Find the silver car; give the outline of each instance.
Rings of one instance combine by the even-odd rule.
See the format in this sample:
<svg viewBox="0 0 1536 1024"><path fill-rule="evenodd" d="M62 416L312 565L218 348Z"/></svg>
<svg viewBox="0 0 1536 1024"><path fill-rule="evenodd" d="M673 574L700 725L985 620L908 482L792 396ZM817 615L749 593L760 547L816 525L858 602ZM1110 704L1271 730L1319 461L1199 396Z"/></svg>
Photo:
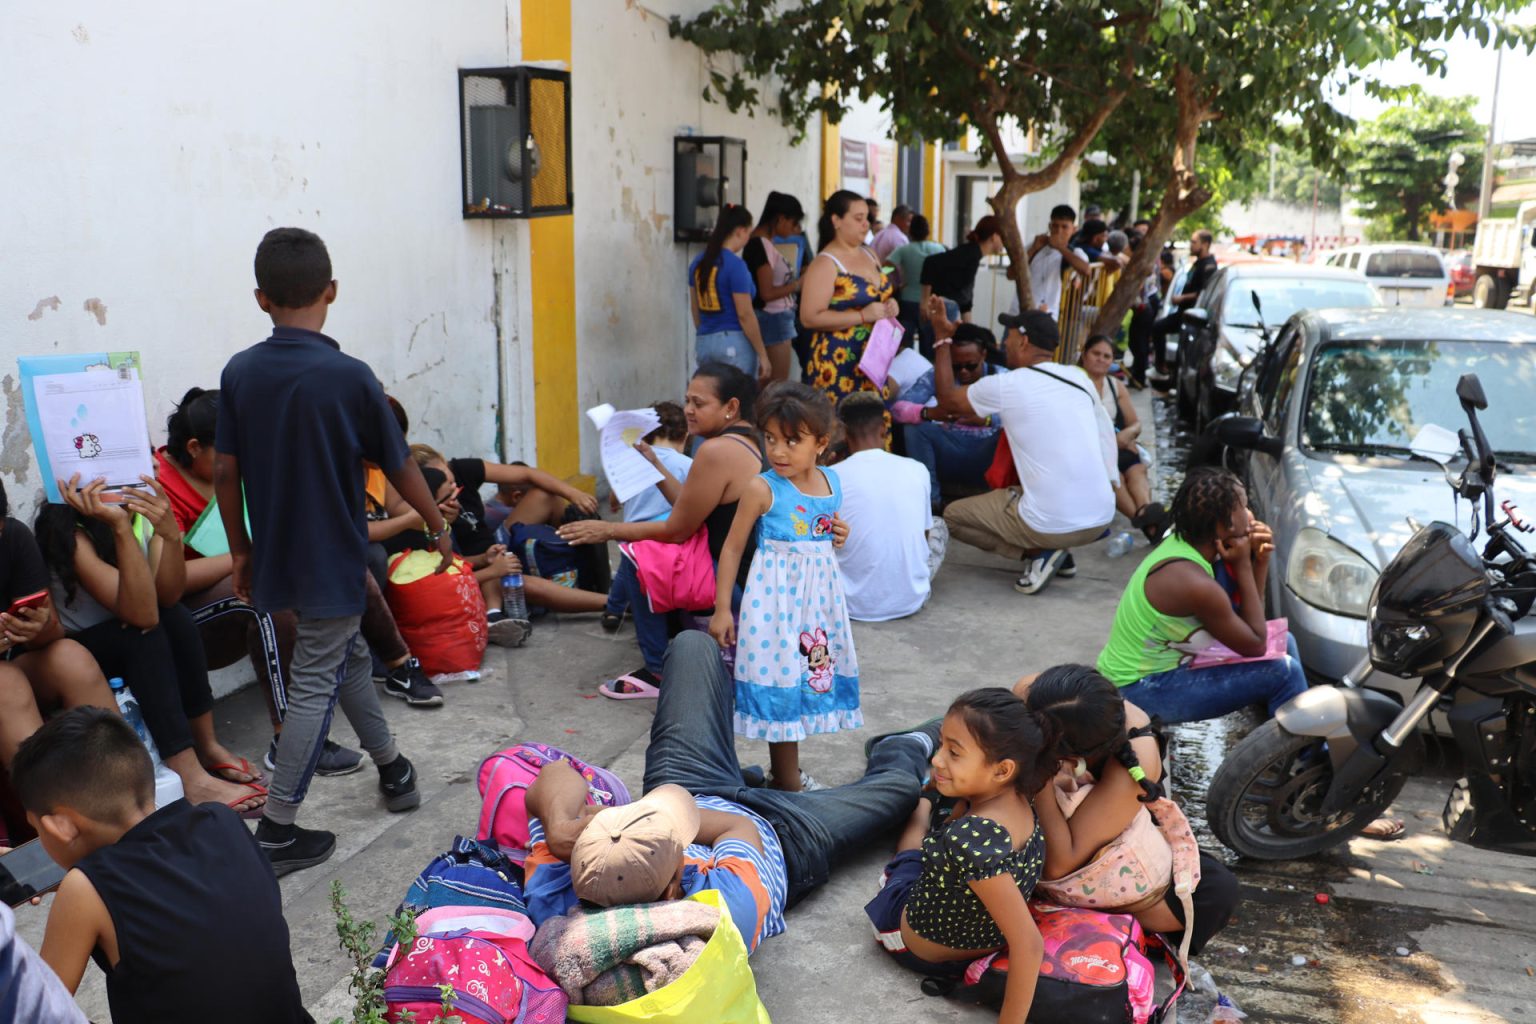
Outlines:
<svg viewBox="0 0 1536 1024"><path fill-rule="evenodd" d="M1441 469L1409 452L1410 441L1425 423L1453 426L1464 421L1454 389L1461 374L1478 373L1490 403L1482 421L1501 462L1499 494L1536 520L1536 325L1528 316L1498 311L1419 308L1410 312L1393 309L1334 309L1299 313L1290 319L1244 381L1238 412L1217 424L1216 434L1242 466L1252 508L1274 530L1275 542L1266 598L1270 616L1287 618L1308 672L1335 681L1353 667L1365 650L1367 604L1379 572L1413 534L1407 520L1456 522L1457 510ZM1370 685L1404 693L1409 684L1376 674Z"/></svg>

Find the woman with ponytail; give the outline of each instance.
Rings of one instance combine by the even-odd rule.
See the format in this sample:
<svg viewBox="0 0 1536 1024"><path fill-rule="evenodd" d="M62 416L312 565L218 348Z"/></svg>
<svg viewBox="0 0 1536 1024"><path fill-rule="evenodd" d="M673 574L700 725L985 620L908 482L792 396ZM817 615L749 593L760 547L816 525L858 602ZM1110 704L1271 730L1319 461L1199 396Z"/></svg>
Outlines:
<svg viewBox="0 0 1536 1024"><path fill-rule="evenodd" d="M900 965L930 977L955 978L963 975L971 961L1007 947L1010 967L999 1021L1024 1023L1032 1003L1044 945L1027 905L1045 862L1045 840L1030 799L1048 788L1057 766L1057 739L1049 719L1034 712L1012 692L996 687L972 690L955 699L942 722L932 760L932 783L940 796L956 801L952 812L935 818L931 799L922 798L900 837L897 853L887 866L881 890L865 909L881 944Z"/></svg>
<svg viewBox="0 0 1536 1024"><path fill-rule="evenodd" d="M811 358L803 369L804 382L824 392L835 406L848 393L863 390L881 392L886 381L871 381L857 369L873 325L882 319L896 317L899 311L890 282L872 251L862 244L868 232L867 200L848 190L839 190L827 198L818 225L818 254L805 272L801 293L801 323L812 331Z"/></svg>
<svg viewBox="0 0 1536 1024"><path fill-rule="evenodd" d="M691 315L696 329L696 367L712 362L725 362L764 382L772 371L753 305L756 289L750 270L740 255L751 236L754 222L749 210L730 203L723 208L703 252L689 265L688 275Z"/></svg>
<svg viewBox="0 0 1536 1024"><path fill-rule="evenodd" d="M1070 664L1052 667L1031 680L1020 681L1014 691L1058 739L1062 767L1049 791L1053 799L1037 798L1035 807L1046 844L1040 893L1051 902L1133 914L1146 930L1167 934L1185 956L1196 953L1228 922L1239 898L1236 879L1221 862L1199 850L1182 811L1162 794L1160 750L1146 714L1123 700L1115 686L1090 667Z"/></svg>
<svg viewBox="0 0 1536 1024"><path fill-rule="evenodd" d="M986 215L979 220L964 242L951 250L930 256L923 262L920 280L923 292L922 302L925 306L931 293L958 307L960 319L970 323L975 282L982 258L999 254L1005 249L1000 223L994 215Z"/></svg>

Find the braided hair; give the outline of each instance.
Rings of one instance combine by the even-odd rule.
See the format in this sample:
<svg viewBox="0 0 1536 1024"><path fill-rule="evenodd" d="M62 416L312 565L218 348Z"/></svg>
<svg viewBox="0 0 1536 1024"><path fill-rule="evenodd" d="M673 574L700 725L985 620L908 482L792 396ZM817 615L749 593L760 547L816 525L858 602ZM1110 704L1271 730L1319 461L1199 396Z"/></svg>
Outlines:
<svg viewBox="0 0 1536 1024"><path fill-rule="evenodd" d="M1078 664L1065 664L1046 669L1030 685L1023 701L1036 715L1051 722L1053 729L1060 738L1057 754L1060 758L1083 758L1096 778L1101 777L1103 769L1111 756L1123 765L1144 791L1139 799L1146 804L1163 796L1162 786L1146 777L1127 732L1124 701L1114 685L1092 668Z"/></svg>
<svg viewBox="0 0 1536 1024"><path fill-rule="evenodd" d="M1230 523L1234 514L1244 504L1244 491L1240 481L1231 471L1221 468L1205 466L1190 469L1172 500L1170 509L1173 531L1190 544L1203 543L1216 537L1218 526Z"/></svg>

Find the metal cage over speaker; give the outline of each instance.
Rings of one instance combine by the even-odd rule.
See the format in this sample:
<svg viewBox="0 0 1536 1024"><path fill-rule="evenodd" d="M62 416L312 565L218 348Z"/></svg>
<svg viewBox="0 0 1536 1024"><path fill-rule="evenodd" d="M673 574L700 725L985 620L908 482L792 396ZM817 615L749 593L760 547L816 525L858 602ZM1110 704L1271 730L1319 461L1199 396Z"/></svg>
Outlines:
<svg viewBox="0 0 1536 1024"><path fill-rule="evenodd" d="M570 72L532 66L459 70L459 86L464 218L524 218L564 214L572 212L570 86Z"/></svg>
<svg viewBox="0 0 1536 1024"><path fill-rule="evenodd" d="M725 137L675 136L674 144L674 240L680 242L707 242L722 208L729 204L743 205L746 192L745 172L747 153L745 140Z"/></svg>

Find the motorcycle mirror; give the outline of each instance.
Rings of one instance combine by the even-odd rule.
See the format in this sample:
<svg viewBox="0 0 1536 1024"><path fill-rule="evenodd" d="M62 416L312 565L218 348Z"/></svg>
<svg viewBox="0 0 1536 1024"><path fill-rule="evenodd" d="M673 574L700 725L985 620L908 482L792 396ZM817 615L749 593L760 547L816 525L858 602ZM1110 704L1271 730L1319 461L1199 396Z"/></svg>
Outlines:
<svg viewBox="0 0 1536 1024"><path fill-rule="evenodd" d="M1477 375L1473 373L1461 375L1456 388L1456 394L1464 407L1468 407L1481 411L1486 409L1488 405L1483 388Z"/></svg>
<svg viewBox="0 0 1536 1024"><path fill-rule="evenodd" d="M1263 318L1262 305L1258 292L1255 290L1251 290L1250 295L1255 311L1258 315L1261 322Z"/></svg>
<svg viewBox="0 0 1536 1024"><path fill-rule="evenodd" d="M1415 454L1444 467L1462 450L1457 434L1432 422L1423 426L1414 437L1409 448Z"/></svg>

